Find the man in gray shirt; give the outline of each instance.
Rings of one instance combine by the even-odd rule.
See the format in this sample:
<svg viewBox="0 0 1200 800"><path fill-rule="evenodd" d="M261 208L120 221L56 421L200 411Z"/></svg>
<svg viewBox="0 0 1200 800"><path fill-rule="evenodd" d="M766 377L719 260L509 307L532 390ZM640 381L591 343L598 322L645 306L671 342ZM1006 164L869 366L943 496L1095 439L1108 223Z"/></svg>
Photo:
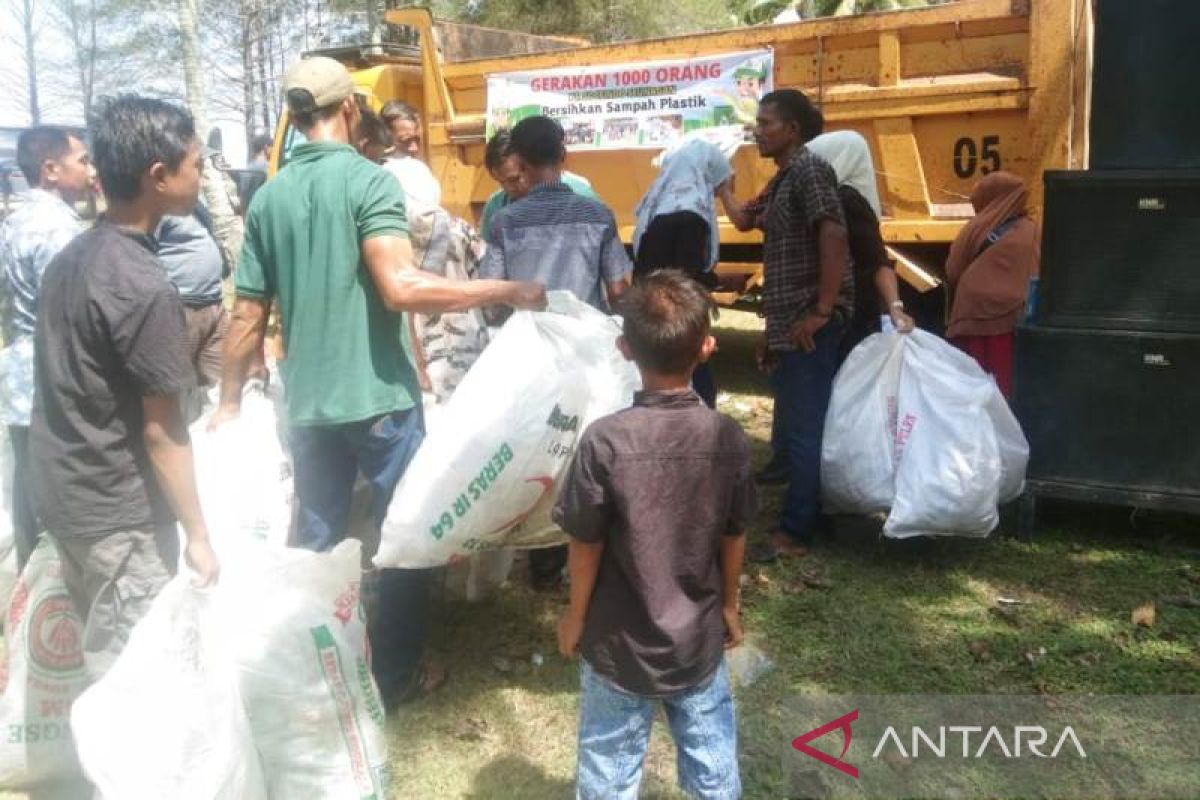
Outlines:
<svg viewBox="0 0 1200 800"><path fill-rule="evenodd" d="M207 210L203 205L197 205L192 214L184 216L165 216L156 231L159 259L165 267L168 279L178 291L185 308L188 353L197 375L197 385L201 390L219 383L224 342L229 320L222 302L222 279L227 273L221 250L212 232Z"/></svg>

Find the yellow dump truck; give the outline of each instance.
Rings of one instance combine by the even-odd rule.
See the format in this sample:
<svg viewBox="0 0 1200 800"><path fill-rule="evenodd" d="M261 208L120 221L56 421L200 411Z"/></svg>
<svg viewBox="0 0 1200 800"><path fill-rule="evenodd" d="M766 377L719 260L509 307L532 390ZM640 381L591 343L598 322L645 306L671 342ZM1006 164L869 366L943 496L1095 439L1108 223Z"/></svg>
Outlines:
<svg viewBox="0 0 1200 800"><path fill-rule="evenodd" d="M882 229L905 278L920 288L938 271L947 246L971 212L967 197L974 183L987 172L1000 168L1023 176L1029 185L1035 214L1040 211L1043 170L1086 167L1087 110L1092 34L1090 0L963 0L926 8L780 24L598 46L526 37L500 56L457 60L445 33L423 9L388 11L388 22L410 28L417 44L403 51L371 52L369 48L340 53L374 104L400 98L423 111L425 158L442 185L445 207L472 221L496 187L483 166L489 76L515 72L639 64L769 48L773 55L773 86L800 88L821 105L829 130L851 128L863 134L871 144L883 208ZM571 150L566 167L584 176L615 213L625 242L632 236L635 206L655 177L654 148ZM722 220L722 273L749 276L757 266L762 238L756 233L741 233ZM747 143L734 156L738 195L750 197L761 191L775 169ZM283 120L276 156L284 158L293 135Z"/></svg>

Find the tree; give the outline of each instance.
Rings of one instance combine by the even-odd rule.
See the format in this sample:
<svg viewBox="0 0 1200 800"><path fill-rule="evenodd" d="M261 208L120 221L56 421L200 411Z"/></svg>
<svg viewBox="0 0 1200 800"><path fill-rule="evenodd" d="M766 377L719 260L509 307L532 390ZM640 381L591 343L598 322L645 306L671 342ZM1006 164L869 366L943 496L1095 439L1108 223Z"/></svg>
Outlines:
<svg viewBox="0 0 1200 800"><path fill-rule="evenodd" d="M831 16L841 16L918 6L933 5L953 0L729 0L730 10L742 24L753 25L768 23L787 8L795 7L802 19Z"/></svg>
<svg viewBox="0 0 1200 800"><path fill-rule="evenodd" d="M677 0L668 7L659 0L506 0L457 0L447 9L452 17L477 24L544 35L567 35L582 36L597 43L677 34L728 26L732 21L724 0Z"/></svg>
<svg viewBox="0 0 1200 800"><path fill-rule="evenodd" d="M178 0L178 21L183 53L182 63L188 104L192 114L197 132L202 142L207 141L209 134L207 96L202 65L200 24L202 0ZM214 235L222 249L226 263L235 263L240 253L243 227L225 184L226 177L214 167L210 159L205 159L202 180L202 191L204 203L212 218Z"/></svg>
<svg viewBox="0 0 1200 800"><path fill-rule="evenodd" d="M10 9L20 31L20 35L6 37L9 46L19 48L25 69L25 80L27 108L31 125L37 125L41 122L42 112L39 94L38 71L39 36L41 22L35 0L14 0L10 5Z"/></svg>
<svg viewBox="0 0 1200 800"><path fill-rule="evenodd" d="M71 51L79 82L79 90L84 121L90 119L95 90L96 61L99 53L97 42L98 11L96 0L88 0L85 14L77 13L76 4L70 0L59 1L60 17L65 23L71 46Z"/></svg>
<svg viewBox="0 0 1200 800"><path fill-rule="evenodd" d="M89 120L97 97L129 91L158 96L181 97L183 90L173 66L179 63L179 35L174 19L174 0L51 0L47 4L50 21L59 40L53 69L42 85L57 96L75 101L84 121Z"/></svg>

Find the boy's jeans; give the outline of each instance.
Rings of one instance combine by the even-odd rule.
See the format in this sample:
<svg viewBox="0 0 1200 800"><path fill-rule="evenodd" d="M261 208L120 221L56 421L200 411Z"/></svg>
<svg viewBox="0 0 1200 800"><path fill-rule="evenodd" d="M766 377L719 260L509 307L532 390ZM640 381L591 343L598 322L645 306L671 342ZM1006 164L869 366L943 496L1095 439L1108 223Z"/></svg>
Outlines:
<svg viewBox="0 0 1200 800"><path fill-rule="evenodd" d="M393 412L361 421L329 426L295 426L289 430L299 517L292 545L320 552L331 550L346 535L355 480L360 471L372 489L370 512L375 525L381 525L397 485L424 438L423 412L419 405L410 410ZM385 569L380 572L378 607L369 632L372 651L372 668L385 700L410 684L417 674L427 632L430 570Z"/></svg>
<svg viewBox="0 0 1200 800"><path fill-rule="evenodd" d="M707 683L666 698L649 698L627 693L596 673L585 660L581 662L582 689L576 786L578 800L636 800L654 714L659 701L663 704L677 750L677 769L680 786L689 797L710 800L733 800L742 796L737 757L737 728L728 672L724 661Z"/></svg>

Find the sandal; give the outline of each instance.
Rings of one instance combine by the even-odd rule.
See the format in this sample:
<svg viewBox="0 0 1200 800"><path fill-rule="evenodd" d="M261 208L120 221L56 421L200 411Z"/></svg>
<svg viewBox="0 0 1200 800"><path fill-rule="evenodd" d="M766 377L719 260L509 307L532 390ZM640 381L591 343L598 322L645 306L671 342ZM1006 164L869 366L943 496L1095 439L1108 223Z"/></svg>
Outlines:
<svg viewBox="0 0 1200 800"><path fill-rule="evenodd" d="M781 532L775 532L768 541L761 543L752 549L750 556L751 560L758 563L770 563L782 559L805 557L809 552L808 548Z"/></svg>
<svg viewBox="0 0 1200 800"><path fill-rule="evenodd" d="M443 667L424 662L419 666L406 686L391 695L389 705L390 709L413 702L431 695L440 689L448 679L448 671Z"/></svg>

